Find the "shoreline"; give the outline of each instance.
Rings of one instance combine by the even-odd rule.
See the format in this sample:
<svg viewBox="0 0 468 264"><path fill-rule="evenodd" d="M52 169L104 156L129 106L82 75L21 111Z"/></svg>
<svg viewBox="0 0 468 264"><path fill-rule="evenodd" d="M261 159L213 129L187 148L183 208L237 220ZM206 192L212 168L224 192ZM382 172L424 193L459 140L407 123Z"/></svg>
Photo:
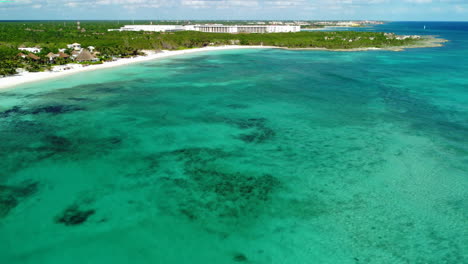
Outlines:
<svg viewBox="0 0 468 264"><path fill-rule="evenodd" d="M208 47L171 51L165 51L158 53L153 53L147 52L147 56L138 56L131 58L122 58L115 61L107 62L100 64L84 66L80 64L72 64L62 65L58 67L68 67L71 69L60 71L34 72L26 72L11 76L0 78L0 90L14 87L19 85L61 77L77 73L101 69L111 68L141 62L167 58L175 56L195 53L207 51L234 50L237 49L267 49L300 50L333 51L348 52L380 50L395 51L402 51L406 49L413 48L441 47L443 43L447 42L448 40L437 38L433 36L428 36L420 41L422 42L410 46L389 47L372 47L348 49L307 48L292 48L272 46L251 46L231 45L212 47Z"/></svg>
<svg viewBox="0 0 468 264"><path fill-rule="evenodd" d="M207 51L232 50L235 49L273 49L279 47L267 46L238 46L234 45L232 46L206 47L173 51L164 51L159 53L149 54L145 56L138 56L131 58L122 58L115 61L107 62L100 64L84 66L80 64L73 64L61 65L70 67L71 69L60 71L32 72L26 72L11 76L0 78L0 90L8 88L12 88L19 85L40 81L57 78L82 72L111 68L142 62L167 58L175 56L195 53Z"/></svg>
<svg viewBox="0 0 468 264"><path fill-rule="evenodd" d="M308 31L327 31L335 29L348 29L359 28L372 27L372 25L368 25L370 26L328 26L313 28L305 28L301 30Z"/></svg>
<svg viewBox="0 0 468 264"><path fill-rule="evenodd" d="M444 42L445 44L449 40L438 38L435 36L431 36L423 36L417 43L409 45L403 46L376 47L353 48L347 49L332 49L316 47L312 48L298 48L276 47L278 48L288 50L315 50L326 51L345 52L368 51L374 50L387 51L404 51L405 49L420 48L442 47Z"/></svg>

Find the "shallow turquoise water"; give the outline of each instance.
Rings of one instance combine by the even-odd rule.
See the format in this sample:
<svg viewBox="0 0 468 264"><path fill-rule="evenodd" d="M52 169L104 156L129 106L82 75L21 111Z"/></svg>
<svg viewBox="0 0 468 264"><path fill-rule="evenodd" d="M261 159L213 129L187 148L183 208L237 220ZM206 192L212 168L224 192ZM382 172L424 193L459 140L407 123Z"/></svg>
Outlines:
<svg viewBox="0 0 468 264"><path fill-rule="evenodd" d="M460 28L439 23L428 28L451 40L445 47L393 52L319 52L268 50L242 50L205 53L80 74L0 92L0 246L0 263L377 263L464 263L467 256L468 89L467 24ZM420 28L418 24L386 24L384 28L412 33Z"/></svg>

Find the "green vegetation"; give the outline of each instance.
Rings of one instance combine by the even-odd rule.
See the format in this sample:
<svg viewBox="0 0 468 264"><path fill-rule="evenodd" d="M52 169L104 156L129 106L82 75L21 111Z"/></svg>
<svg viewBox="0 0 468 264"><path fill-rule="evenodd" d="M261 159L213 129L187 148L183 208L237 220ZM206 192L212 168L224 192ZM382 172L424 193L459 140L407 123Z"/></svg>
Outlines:
<svg viewBox="0 0 468 264"><path fill-rule="evenodd" d="M172 33L142 32L107 32L111 28L118 28L126 24L132 24L127 21L85 21L80 23L80 30L75 22L66 21L42 22L0 22L0 76L14 74L17 68L25 68L30 71L38 71L50 68L53 64L44 56L50 52L57 53L58 48L66 48L66 45L76 42L80 43L82 47L93 46L99 51L101 60L108 60L114 57L126 57L140 54L138 50L147 49L157 50L164 49L170 50L202 47L210 45L230 45L234 44L276 46L294 48L307 48L348 49L368 47L383 47L408 45L417 41L412 39L400 40L393 38L389 38L382 33L374 32L355 32L349 31L327 32L309 32L262 34L230 34L206 33L189 31ZM19 46L34 47L41 47L40 60L34 60L30 58L22 58L17 56ZM53 63L58 64L66 64L71 60L61 58Z"/></svg>

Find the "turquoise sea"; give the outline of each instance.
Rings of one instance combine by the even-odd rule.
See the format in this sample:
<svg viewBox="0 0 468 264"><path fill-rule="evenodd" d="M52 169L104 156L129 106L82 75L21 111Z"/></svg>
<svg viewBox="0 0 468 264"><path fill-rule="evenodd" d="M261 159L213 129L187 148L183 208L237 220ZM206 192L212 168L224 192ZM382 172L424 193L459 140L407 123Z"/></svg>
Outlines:
<svg viewBox="0 0 468 264"><path fill-rule="evenodd" d="M257 49L206 52L74 75L0 91L0 263L68 263L259 263L468 263L468 23L416 22L398 22L365 29L410 34L438 35L451 41L441 48L412 49L402 52L380 51L356 52L295 51Z"/></svg>

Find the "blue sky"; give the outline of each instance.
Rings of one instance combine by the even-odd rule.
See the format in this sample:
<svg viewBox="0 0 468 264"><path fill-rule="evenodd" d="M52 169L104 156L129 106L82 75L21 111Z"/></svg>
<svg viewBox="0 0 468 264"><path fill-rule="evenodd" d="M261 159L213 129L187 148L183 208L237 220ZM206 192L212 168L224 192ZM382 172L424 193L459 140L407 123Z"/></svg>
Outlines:
<svg viewBox="0 0 468 264"><path fill-rule="evenodd" d="M278 20L289 19L306 20L331 19L340 20L355 19L402 20L437 21L468 21L468 0L0 0L0 20L29 19L63 20L70 19L178 19L261 19Z"/></svg>

